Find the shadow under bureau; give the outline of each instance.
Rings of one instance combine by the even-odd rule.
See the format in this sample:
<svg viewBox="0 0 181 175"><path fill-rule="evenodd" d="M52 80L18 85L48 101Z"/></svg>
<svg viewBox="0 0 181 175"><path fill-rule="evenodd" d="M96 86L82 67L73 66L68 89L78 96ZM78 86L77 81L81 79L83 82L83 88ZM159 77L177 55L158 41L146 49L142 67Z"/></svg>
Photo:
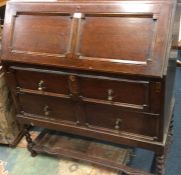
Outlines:
<svg viewBox="0 0 181 175"><path fill-rule="evenodd" d="M144 148L155 152L155 174L163 175L167 149L172 135L173 120L172 120L174 104L173 90L175 71L175 60L178 52L172 48L172 43L178 39L178 27L173 24L178 21L177 10L177 2L173 0L131 1L104 1L100 0L94 1L73 0L69 1L42 2L36 1L17 1L8 2L6 10L3 38L3 47L2 60L7 82L11 90L16 107L17 119L25 128L28 147L33 156L38 152L43 152L31 138L27 128L31 125L39 126L47 129L60 131L130 146ZM79 155L75 153L61 152L60 154L81 159L119 169L130 175L151 174L142 171L121 165L114 164L108 160L103 162L94 158Z"/></svg>

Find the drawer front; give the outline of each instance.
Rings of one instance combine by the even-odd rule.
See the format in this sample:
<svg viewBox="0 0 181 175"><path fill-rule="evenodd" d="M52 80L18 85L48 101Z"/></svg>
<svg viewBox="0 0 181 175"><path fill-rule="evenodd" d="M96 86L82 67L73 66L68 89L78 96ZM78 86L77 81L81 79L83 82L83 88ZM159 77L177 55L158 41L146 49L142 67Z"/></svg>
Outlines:
<svg viewBox="0 0 181 175"><path fill-rule="evenodd" d="M12 67L14 73L15 79L16 77L17 86L23 89L38 90L36 91L45 92L49 92L61 94L69 95L69 91L68 80L67 75L63 74L60 73L62 72L56 72L55 74L55 71L42 70L38 69L28 68Z"/></svg>
<svg viewBox="0 0 181 175"><path fill-rule="evenodd" d="M160 106L161 93L163 89L160 82L154 82L147 80L143 81L141 80L125 79L104 75L96 74L98 75L85 74L77 72L71 72L62 70L58 71L57 70L45 69L22 66L16 66L10 66L8 69L9 73L7 75L10 84L14 83L13 90L17 87L17 91L32 93L41 94L58 97L69 98L71 97L75 100L81 100L85 102L90 102L98 104L107 104L136 111L144 111L152 113L160 114L161 107Z"/></svg>
<svg viewBox="0 0 181 175"><path fill-rule="evenodd" d="M106 102L111 102L111 104L116 104L125 107L135 108L142 109L147 109L149 106L149 82L145 81L137 81L122 79L116 79L112 78L112 79L107 77L93 78L81 77L80 83L81 93L81 94L83 98L85 97L88 101L92 99L101 100L108 101Z"/></svg>
<svg viewBox="0 0 181 175"><path fill-rule="evenodd" d="M159 116L157 115L153 115L138 113L126 111L122 111L113 107L106 106L104 105L100 105L89 103L88 102L85 106L86 119L87 125L88 127L92 128L109 132L113 132L128 133L136 135L140 135L145 136L156 138L157 137L159 132L158 129L158 122Z"/></svg>
<svg viewBox="0 0 181 175"><path fill-rule="evenodd" d="M29 94L20 94L18 100L19 100L20 108L21 112L24 113L33 114L32 116L45 119L52 120L68 122L76 122L75 111L75 107L73 103L68 99L63 99L55 97L51 97L39 95Z"/></svg>

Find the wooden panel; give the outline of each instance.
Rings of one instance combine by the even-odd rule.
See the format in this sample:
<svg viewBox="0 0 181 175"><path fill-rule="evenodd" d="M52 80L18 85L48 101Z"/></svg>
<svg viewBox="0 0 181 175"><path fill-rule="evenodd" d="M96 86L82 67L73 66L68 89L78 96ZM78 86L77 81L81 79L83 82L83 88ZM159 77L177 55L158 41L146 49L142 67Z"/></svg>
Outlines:
<svg viewBox="0 0 181 175"><path fill-rule="evenodd" d="M12 70L14 70L14 75L16 79L17 83L17 87L24 89L35 90L42 92L47 92L63 94L69 95L70 94L69 90L68 79L67 75L64 74L59 72L52 71L44 69L25 68L19 67L11 67Z"/></svg>
<svg viewBox="0 0 181 175"><path fill-rule="evenodd" d="M85 15L85 18L81 25L80 34L79 47L77 51L80 55L82 59L93 59L99 61L112 61L122 63L142 64L146 64L147 60L151 60L155 42L155 32L157 21L153 18L153 14L144 14L140 15L128 14L91 14L89 15Z"/></svg>
<svg viewBox="0 0 181 175"><path fill-rule="evenodd" d="M167 3L163 4L164 8L160 8L160 4L139 3L117 2L107 2L106 4L92 1L90 5L76 1L73 4L69 2L45 3L42 7L41 3L32 3L10 2L7 7L6 18L4 28L3 39L3 51L2 59L20 62L45 65L49 65L59 67L95 71L101 71L105 72L151 76L157 77L161 77L163 73L164 62L165 58L165 52L167 45L168 33L170 29L168 26L171 15L170 10L173 7Z"/></svg>
<svg viewBox="0 0 181 175"><path fill-rule="evenodd" d="M22 13L17 13L14 17L13 29L11 30L13 31L11 41L11 46L12 52L28 54L37 55L55 56L59 57L63 57L68 51L70 37L71 19L69 14L53 13L31 13L25 12L27 13L20 12Z"/></svg>
<svg viewBox="0 0 181 175"><path fill-rule="evenodd" d="M36 118L40 118L48 120L52 120L62 122L76 122L75 109L74 103L68 99L64 99L60 98L45 96L29 94L21 94L18 96L20 107L21 105L21 113L27 113L31 114Z"/></svg>
<svg viewBox="0 0 181 175"><path fill-rule="evenodd" d="M109 106L88 103L85 105L86 117L87 125L88 127L98 129L98 130L118 132L125 132L132 133L140 135L144 135L152 137L157 137L159 132L158 129L158 115L149 115L138 113L131 112L118 110L116 108L108 107Z"/></svg>
<svg viewBox="0 0 181 175"><path fill-rule="evenodd" d="M135 72L142 72L144 69L144 74L154 74L161 73L163 64L161 65L162 50L166 45L163 44L165 31L163 31L163 26L166 24L163 18L164 14L166 15L168 12L168 7L164 9L165 11L154 12L135 13L134 11L130 12L126 11L117 13L116 12L112 13L82 13L81 20L79 24L77 39L76 57L79 62L83 65L89 65L89 70L103 70L108 71L109 67L115 72L122 72L127 73L131 70ZM157 7L155 4L155 9ZM160 68L158 72L158 67Z"/></svg>

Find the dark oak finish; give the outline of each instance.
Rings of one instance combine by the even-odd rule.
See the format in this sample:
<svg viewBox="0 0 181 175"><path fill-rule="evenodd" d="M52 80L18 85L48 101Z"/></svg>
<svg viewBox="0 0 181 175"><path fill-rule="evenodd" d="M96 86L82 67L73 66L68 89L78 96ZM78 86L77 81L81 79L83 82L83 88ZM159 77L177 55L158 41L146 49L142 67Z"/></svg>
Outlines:
<svg viewBox="0 0 181 175"><path fill-rule="evenodd" d="M17 87L23 88L26 89L37 90L41 92L45 91L47 92L58 93L63 95L67 95L69 94L68 85L68 77L65 75L56 74L45 72L39 72L28 70L16 70L15 73L16 78L17 82ZM53 83L52 84L52 79L55 82Z"/></svg>
<svg viewBox="0 0 181 175"><path fill-rule="evenodd" d="M134 81L123 79L116 79L105 77L91 77L89 78L85 77L80 77L80 92L83 98L97 99L107 101L117 102L120 103L127 105L134 106L138 108L143 109L149 107L149 82L145 81Z"/></svg>
<svg viewBox="0 0 181 175"><path fill-rule="evenodd" d="M24 112L37 115L41 118L51 119L58 120L56 121L62 120L76 122L75 111L75 106L73 102L69 100L65 99L63 99L63 100L56 97L51 97L38 95L26 94L20 94L18 98L20 105L21 109L20 113L24 113Z"/></svg>
<svg viewBox="0 0 181 175"><path fill-rule="evenodd" d="M39 3L29 3L29 5L25 2L11 2L7 7L6 13L9 15L5 23L5 28L9 28L3 33L7 40L4 40L4 53L1 59L8 60L28 63L50 65L58 67L70 68L94 71L99 71L149 76L157 77L161 77L163 73L164 65L165 49L168 47L167 42L169 38L168 34L170 30L169 26L172 16L172 10L174 7L173 1L163 1L155 3L141 3L131 2L133 3L119 1L118 3L110 1L106 3L95 1L95 4L90 2L81 4L78 0L71 3L67 1L61 2L52 3L45 2L43 6ZM93 32L95 27L97 27L96 32ZM91 39L89 36L89 31L91 34ZM168 20L164 19L166 15ZM164 9L160 7L164 5Z"/></svg>
<svg viewBox="0 0 181 175"><path fill-rule="evenodd" d="M173 90L177 52L174 44L178 39L178 11L176 0L149 0L133 1L129 0L107 1L98 0L94 1L77 0L48 2L26 2L18 1L8 2L4 27L2 61L7 81L12 93L17 112L17 118L22 125L34 125L46 128L98 139L120 144L148 149L155 152L155 161L154 172L159 175L163 175L166 153L170 144L172 122L172 116L174 105ZM142 171L129 168L122 165L114 164L109 160L102 162L94 158L85 156L74 152L70 154L64 150L55 151L44 149L42 145L36 146L26 128L26 137L29 149L33 156L38 152L42 152L65 155L110 167L121 170L131 175L149 174Z"/></svg>
<svg viewBox="0 0 181 175"><path fill-rule="evenodd" d="M87 103L86 105L85 103L86 120L87 118L86 123L89 128L94 128L97 130L101 130L106 131L107 129L114 130L114 131L119 133L120 132L125 133L123 132L141 135L149 136L156 140L158 139L157 137L159 132L158 123L159 119L159 115L151 115L126 111L118 110L116 108L103 105Z"/></svg>

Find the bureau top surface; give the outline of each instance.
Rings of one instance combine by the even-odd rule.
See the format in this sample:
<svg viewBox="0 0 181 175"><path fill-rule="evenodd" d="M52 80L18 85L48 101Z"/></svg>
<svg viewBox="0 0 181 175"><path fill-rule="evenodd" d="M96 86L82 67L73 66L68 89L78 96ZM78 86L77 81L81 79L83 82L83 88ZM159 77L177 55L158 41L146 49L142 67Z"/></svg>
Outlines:
<svg viewBox="0 0 181 175"><path fill-rule="evenodd" d="M6 10L4 29L3 33L2 56L2 61L14 61L33 64L52 66L73 69L124 74L157 77L162 77L164 72L165 66L168 59L168 51L171 41L172 30L176 1L174 0L157 0L147 1L143 0L139 1L131 0L122 1L88 0L62 0L64 1L54 0L13 0L8 3Z"/></svg>

